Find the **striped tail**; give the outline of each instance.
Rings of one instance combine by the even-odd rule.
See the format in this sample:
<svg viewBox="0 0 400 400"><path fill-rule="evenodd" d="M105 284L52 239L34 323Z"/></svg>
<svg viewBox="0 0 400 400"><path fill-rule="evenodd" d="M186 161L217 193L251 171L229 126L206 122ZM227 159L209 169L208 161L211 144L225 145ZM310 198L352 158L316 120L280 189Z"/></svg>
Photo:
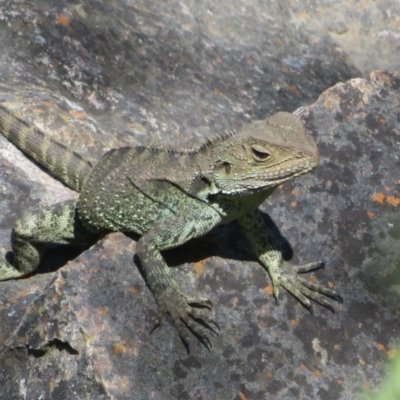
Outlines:
<svg viewBox="0 0 400 400"><path fill-rule="evenodd" d="M9 141L25 153L48 171L63 183L75 191L80 192L85 182L94 168L92 162L70 148L47 135L38 129L29 125L25 122L0 105L0 131Z"/></svg>

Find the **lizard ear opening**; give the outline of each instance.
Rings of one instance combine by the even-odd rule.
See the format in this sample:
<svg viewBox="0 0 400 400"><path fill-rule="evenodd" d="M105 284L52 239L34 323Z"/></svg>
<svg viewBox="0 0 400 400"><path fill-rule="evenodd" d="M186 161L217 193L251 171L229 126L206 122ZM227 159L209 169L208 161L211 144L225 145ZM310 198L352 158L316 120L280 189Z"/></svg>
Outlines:
<svg viewBox="0 0 400 400"><path fill-rule="evenodd" d="M224 162L223 165L224 169L225 167L225 172L226 174L230 174L231 170L231 166L230 163L226 162Z"/></svg>
<svg viewBox="0 0 400 400"><path fill-rule="evenodd" d="M251 146L251 149L254 157L256 161L260 161L262 162L267 160L270 158L270 154L268 153L264 147L256 144L255 144Z"/></svg>

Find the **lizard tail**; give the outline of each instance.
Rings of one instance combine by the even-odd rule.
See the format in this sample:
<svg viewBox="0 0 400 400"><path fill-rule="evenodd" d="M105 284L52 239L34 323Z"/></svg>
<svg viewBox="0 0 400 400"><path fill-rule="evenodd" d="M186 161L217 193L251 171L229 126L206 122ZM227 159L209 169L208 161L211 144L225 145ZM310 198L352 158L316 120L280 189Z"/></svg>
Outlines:
<svg viewBox="0 0 400 400"><path fill-rule="evenodd" d="M86 180L92 171L93 167L92 162L70 148L47 135L38 129L29 125L2 106L0 106L0 131L9 141L25 153L48 171L63 183L75 191L80 192Z"/></svg>

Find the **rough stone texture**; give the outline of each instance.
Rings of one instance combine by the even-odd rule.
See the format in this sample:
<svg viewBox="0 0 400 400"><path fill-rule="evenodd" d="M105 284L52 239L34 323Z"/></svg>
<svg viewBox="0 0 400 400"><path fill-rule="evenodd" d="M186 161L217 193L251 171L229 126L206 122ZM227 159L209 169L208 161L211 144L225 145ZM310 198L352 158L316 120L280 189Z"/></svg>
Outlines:
<svg viewBox="0 0 400 400"><path fill-rule="evenodd" d="M347 80L370 72L379 58L379 67L399 68L398 51L385 52L385 47L398 48L398 2L306 2L244 1L218 2L196 1L88 1L67 3L58 1L0 1L0 99L25 118L61 140L95 156L110 147L139 143L186 147L219 130L231 128L281 110L293 111L300 106L312 105L303 110L302 118L316 139L321 153L321 164L314 173L284 185L263 207L267 220L278 236L286 257L297 263L323 259L328 267L315 275L338 289L346 301L334 315L318 307L312 316L284 291L278 304L272 299L269 278L253 256L235 224L219 227L204 237L165 254L175 276L185 290L199 290L212 299L221 331L210 352L194 340L189 355L169 321L149 335L156 316L156 305L133 261L135 243L121 234L110 234L91 249L51 248L36 276L0 284L0 399L240 399L353 399L362 388L374 388L380 381L400 334L399 284L400 190L399 146L400 140L400 76L377 72L364 79ZM17 215L26 208L59 201L75 195L33 164L4 139L0 137L0 249L9 249L10 230Z"/></svg>
<svg viewBox="0 0 400 400"><path fill-rule="evenodd" d="M396 0L387 0L373 1L369 0L349 1L339 1L325 0L313 1L290 1L289 13L291 17L290 21L300 30L308 36L317 36L326 35L347 54L350 61L355 66L366 76L375 69L386 70L398 70L400 63L400 3Z"/></svg>

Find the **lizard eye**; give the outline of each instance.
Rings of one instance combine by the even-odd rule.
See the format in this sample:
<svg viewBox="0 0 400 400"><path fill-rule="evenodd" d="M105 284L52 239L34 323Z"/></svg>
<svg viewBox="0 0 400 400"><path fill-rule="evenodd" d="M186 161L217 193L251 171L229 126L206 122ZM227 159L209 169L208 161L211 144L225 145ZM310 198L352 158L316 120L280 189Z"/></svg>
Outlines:
<svg viewBox="0 0 400 400"><path fill-rule="evenodd" d="M267 152L266 151L264 147L257 145L252 145L251 148L254 158L258 161L266 161L270 156L271 155Z"/></svg>

